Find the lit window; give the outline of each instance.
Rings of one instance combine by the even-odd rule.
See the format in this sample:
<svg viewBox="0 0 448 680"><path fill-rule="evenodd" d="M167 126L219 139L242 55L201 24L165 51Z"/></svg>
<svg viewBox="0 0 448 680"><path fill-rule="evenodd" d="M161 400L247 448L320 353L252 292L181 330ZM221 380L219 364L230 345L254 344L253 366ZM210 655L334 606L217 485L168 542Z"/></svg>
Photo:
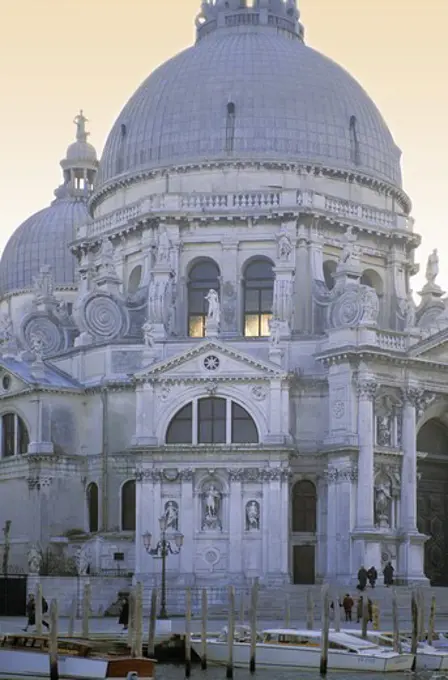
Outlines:
<svg viewBox="0 0 448 680"><path fill-rule="evenodd" d="M252 261L246 268L244 280L244 335L248 337L260 337L269 336L270 332L269 327L269 323L272 317L273 296L274 286L274 275L272 263L264 259Z"/></svg>

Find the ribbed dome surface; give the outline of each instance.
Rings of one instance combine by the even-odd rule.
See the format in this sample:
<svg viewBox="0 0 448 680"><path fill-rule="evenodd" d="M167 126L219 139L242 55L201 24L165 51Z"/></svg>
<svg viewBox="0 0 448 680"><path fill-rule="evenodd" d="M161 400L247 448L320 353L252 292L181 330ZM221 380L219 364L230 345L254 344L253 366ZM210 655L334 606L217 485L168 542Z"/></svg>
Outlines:
<svg viewBox="0 0 448 680"><path fill-rule="evenodd" d="M68 245L74 238L74 227L86 221L88 217L87 200L71 198L56 199L50 206L28 218L14 233L9 240L2 255L0 263L0 291L2 295L14 291L32 287L43 265L51 266L54 279L56 285L69 285L75 282L75 259L69 249Z"/></svg>
<svg viewBox="0 0 448 680"><path fill-rule="evenodd" d="M308 161L346 170L358 170L401 187L400 153L378 109L358 83L342 68L301 42L261 26L216 31L160 67L143 83L121 112L107 140L101 163L99 183L105 183L119 175L130 174L146 168L223 158ZM229 120L229 103L234 104L234 120Z"/></svg>

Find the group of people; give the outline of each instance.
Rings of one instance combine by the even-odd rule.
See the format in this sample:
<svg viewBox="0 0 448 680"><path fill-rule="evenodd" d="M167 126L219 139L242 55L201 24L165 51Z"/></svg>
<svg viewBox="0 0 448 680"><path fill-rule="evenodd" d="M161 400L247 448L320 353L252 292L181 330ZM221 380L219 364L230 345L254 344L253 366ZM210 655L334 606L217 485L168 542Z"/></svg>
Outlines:
<svg viewBox="0 0 448 680"><path fill-rule="evenodd" d="M369 583L372 588L374 588L378 577L378 573L375 567L373 566L367 571L363 565L358 572L358 582L357 589L362 592L363 592ZM390 562L388 562L383 569L384 585L387 587L393 585L394 577L394 568Z"/></svg>
<svg viewBox="0 0 448 680"><path fill-rule="evenodd" d="M339 605L343 607L345 615L345 622L352 622L352 610L355 605L355 601L351 595L347 593L339 604ZM357 624L362 620L363 614L364 600L363 596L360 596L357 601L356 613L357 615ZM368 605L368 621L372 623L373 617L373 604L369 597L367 601Z"/></svg>

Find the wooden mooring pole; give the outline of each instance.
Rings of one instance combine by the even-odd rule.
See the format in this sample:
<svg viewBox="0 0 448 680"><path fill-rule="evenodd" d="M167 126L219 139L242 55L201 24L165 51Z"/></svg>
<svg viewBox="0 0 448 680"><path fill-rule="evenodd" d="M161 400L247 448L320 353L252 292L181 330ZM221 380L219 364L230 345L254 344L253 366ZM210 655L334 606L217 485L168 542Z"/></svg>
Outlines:
<svg viewBox="0 0 448 680"><path fill-rule="evenodd" d="M205 588L202 590L201 613L201 669L206 671L207 667L207 635L208 613L208 598L207 591Z"/></svg>
<svg viewBox="0 0 448 680"><path fill-rule="evenodd" d="M232 680L233 676L233 650L234 646L235 624L235 590L233 586L229 586L229 601L228 624L228 633L227 637L228 647L228 656L226 670L226 676L227 680Z"/></svg>
<svg viewBox="0 0 448 680"><path fill-rule="evenodd" d="M257 631L257 618L258 596L258 580L256 580L252 586L251 592L250 615L250 663L249 665L251 674L254 674L256 669L256 653Z"/></svg>
<svg viewBox="0 0 448 680"><path fill-rule="evenodd" d="M84 587L83 596L83 608L82 631L82 637L88 640L89 636L89 622L91 603L91 587L90 583L86 583Z"/></svg>
<svg viewBox="0 0 448 680"><path fill-rule="evenodd" d="M191 589L187 587L186 594L186 608L185 627L186 625L185 634L185 677L190 679L191 673L191 618L192 612L191 593Z"/></svg>
<svg viewBox="0 0 448 680"><path fill-rule="evenodd" d="M151 599L150 613L149 626L148 638L147 657L149 658L154 658L155 654L155 641L156 629L157 607L157 588L152 588Z"/></svg>
<svg viewBox="0 0 448 680"><path fill-rule="evenodd" d="M41 636L43 631L43 625L42 621L43 617L42 600L43 602L42 586L41 584L37 584L35 596L35 615L36 635Z"/></svg>
<svg viewBox="0 0 448 680"><path fill-rule="evenodd" d="M56 600L52 600L50 608L50 620L49 643L49 652L50 674L50 680L59 680L58 655L58 606Z"/></svg>
<svg viewBox="0 0 448 680"><path fill-rule="evenodd" d="M314 622L314 607L313 594L310 588L307 593L307 630L313 630Z"/></svg>
<svg viewBox="0 0 448 680"><path fill-rule="evenodd" d="M321 634L321 647L320 670L320 674L326 677L328 666L329 630L330 626L330 616L329 618L330 611L329 588L328 583L322 587L322 611Z"/></svg>
<svg viewBox="0 0 448 680"><path fill-rule="evenodd" d="M433 643L435 630L435 625L436 603L436 599L433 595L431 599L431 604L429 617L428 628L428 635L427 642L430 647Z"/></svg>

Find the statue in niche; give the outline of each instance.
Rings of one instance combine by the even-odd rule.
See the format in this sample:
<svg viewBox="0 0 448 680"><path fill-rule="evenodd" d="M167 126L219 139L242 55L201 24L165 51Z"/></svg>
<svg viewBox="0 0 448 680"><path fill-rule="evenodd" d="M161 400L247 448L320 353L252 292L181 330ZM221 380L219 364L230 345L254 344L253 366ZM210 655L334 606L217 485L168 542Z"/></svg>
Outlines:
<svg viewBox="0 0 448 680"><path fill-rule="evenodd" d="M391 484L389 479L379 478L375 487L375 517L376 525L380 528L390 528L390 512L392 499L391 488Z"/></svg>
<svg viewBox="0 0 448 680"><path fill-rule="evenodd" d="M255 531L259 530L260 526L260 509L258 501L251 500L246 505L246 531Z"/></svg>
<svg viewBox="0 0 448 680"><path fill-rule="evenodd" d="M363 305L363 321L373 324L377 323L379 311L379 302L378 297L376 291L370 288L364 290L362 303Z"/></svg>
<svg viewBox="0 0 448 680"><path fill-rule="evenodd" d="M220 321L220 305L218 293L214 289L210 289L206 297L205 298L208 303L208 307L207 322L208 322L214 325L219 325Z"/></svg>
<svg viewBox="0 0 448 680"><path fill-rule="evenodd" d="M377 444L380 446L388 447L392 446L392 431L393 417L390 415L381 415L377 417Z"/></svg>
<svg viewBox="0 0 448 680"><path fill-rule="evenodd" d="M12 321L9 315L3 315L0 320L0 343L7 343L12 341L14 336L13 330L13 326Z"/></svg>
<svg viewBox="0 0 448 680"><path fill-rule="evenodd" d="M50 266L45 265L41 268L38 276L34 278L34 290L37 297L47 298L52 297L54 289L54 280Z"/></svg>
<svg viewBox="0 0 448 680"><path fill-rule="evenodd" d="M203 513L202 530L222 530L221 513L222 495L215 485L213 483L204 490L203 499Z"/></svg>
<svg viewBox="0 0 448 680"><path fill-rule="evenodd" d="M280 342L281 326L281 322L277 319L271 319L269 322L269 326L270 334L269 339L270 343L273 348L278 347Z"/></svg>
<svg viewBox="0 0 448 680"><path fill-rule="evenodd" d="M42 561L42 555L40 551L37 546L33 545L28 552L27 558L28 562L28 574L38 575L40 572Z"/></svg>
<svg viewBox="0 0 448 680"><path fill-rule="evenodd" d="M344 243L338 266L351 264L355 257L355 243L357 239L357 236L354 232L354 228L350 225L346 230L343 239L343 243Z"/></svg>
<svg viewBox="0 0 448 680"><path fill-rule="evenodd" d="M178 504L174 501L169 501L165 505L166 530L178 531L179 525L179 511Z"/></svg>
<svg viewBox="0 0 448 680"><path fill-rule="evenodd" d="M416 325L416 304L412 295L412 291L409 291L406 298L401 300L399 306L400 312L404 319L405 328L414 328Z"/></svg>
<svg viewBox="0 0 448 680"><path fill-rule="evenodd" d="M278 259L285 262L289 260L292 250L292 244L290 239L286 231L287 230L282 230L278 238Z"/></svg>
<svg viewBox="0 0 448 680"><path fill-rule="evenodd" d="M154 329L152 324L148 320L143 324L142 328L144 340L144 343L146 347L151 349L155 347L154 334Z"/></svg>
<svg viewBox="0 0 448 680"><path fill-rule="evenodd" d="M156 263L159 264L169 263L170 261L171 243L166 228L159 232L156 255Z"/></svg>
<svg viewBox="0 0 448 680"><path fill-rule="evenodd" d="M434 285L437 277L439 273L439 261L438 250L434 249L428 258L426 270L426 277L428 285Z"/></svg>

